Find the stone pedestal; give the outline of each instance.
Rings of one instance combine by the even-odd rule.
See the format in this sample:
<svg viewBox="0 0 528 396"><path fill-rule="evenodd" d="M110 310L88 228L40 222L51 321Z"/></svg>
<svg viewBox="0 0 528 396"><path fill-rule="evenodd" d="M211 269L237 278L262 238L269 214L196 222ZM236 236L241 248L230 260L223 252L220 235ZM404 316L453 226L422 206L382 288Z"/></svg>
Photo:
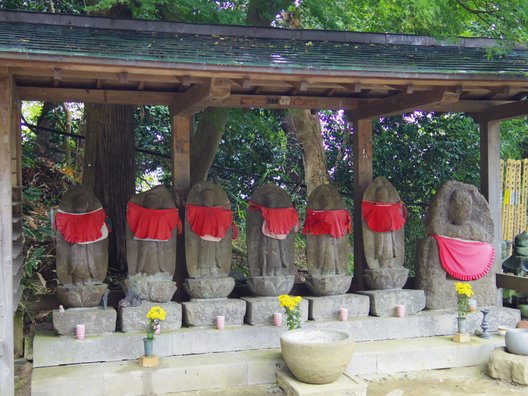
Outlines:
<svg viewBox="0 0 528 396"><path fill-rule="evenodd" d="M367 384L360 379L354 376L349 376L345 374L341 375L335 382L329 384L317 385L309 384L298 381L286 367L277 372L277 383L280 388L282 388L287 396L358 396L367 396Z"/></svg>
<svg viewBox="0 0 528 396"><path fill-rule="evenodd" d="M181 328L182 322L182 308L181 304L175 302L157 303L146 301L142 301L141 305L134 307L119 307L118 313L118 317L121 331L125 332L138 331L146 331L148 320L146 316L149 310L154 306L159 306L166 311L166 316L165 320L161 322L161 331L166 330L175 330Z"/></svg>
<svg viewBox="0 0 528 396"><path fill-rule="evenodd" d="M313 297L304 297L309 303L309 318L313 320L337 320L339 308L346 308L348 311L348 317L365 317L369 315L369 298L366 296L355 294L342 294L344 295Z"/></svg>
<svg viewBox="0 0 528 396"><path fill-rule="evenodd" d="M425 308L425 294L423 290L395 289L390 289L388 290L374 290L357 292L357 293L370 297L370 315L379 317L396 316L396 305L405 305L405 315L412 315L419 312Z"/></svg>
<svg viewBox="0 0 528 396"><path fill-rule="evenodd" d="M378 290L393 289L401 289L405 284L408 277L409 269L402 267L397 267L395 268L388 268L368 269L364 271L365 282L370 289Z"/></svg>
<svg viewBox="0 0 528 396"><path fill-rule="evenodd" d="M277 276L253 276L248 279L247 284L252 294L256 296L276 296L289 293L293 287L295 279L294 275L279 275Z"/></svg>
<svg viewBox="0 0 528 396"><path fill-rule="evenodd" d="M155 355L149 356L144 356L144 355L140 357L138 362L140 366L147 368L155 367L159 365L160 363L159 357Z"/></svg>
<svg viewBox="0 0 528 396"><path fill-rule="evenodd" d="M176 284L172 279L172 275L165 273L160 273L153 275L147 275L140 273L128 277L125 281L124 288L125 292L130 289L134 291L141 300L157 302L161 303L170 302L172 297L177 290Z"/></svg>
<svg viewBox="0 0 528 396"><path fill-rule="evenodd" d="M187 278L184 282L184 288L192 298L199 299L215 299L226 298L234 288L235 284L235 280L230 277L209 278L205 277L203 278Z"/></svg>
<svg viewBox="0 0 528 396"><path fill-rule="evenodd" d="M466 332L467 333L458 333L458 332L454 334L453 339L454 342L463 343L469 343L471 340L470 334Z"/></svg>
<svg viewBox="0 0 528 396"><path fill-rule="evenodd" d="M517 355L506 352L505 348L499 347L492 352L488 364L489 375L493 378L507 381L522 385L528 385L528 356Z"/></svg>
<svg viewBox="0 0 528 396"><path fill-rule="evenodd" d="M82 285L59 285L57 288L57 298L62 305L66 308L83 307L96 307L101 304L101 301L109 285L102 283L92 283L94 284Z"/></svg>
<svg viewBox="0 0 528 396"><path fill-rule="evenodd" d="M284 308L281 307L279 302L278 297L243 297L240 299L246 301L246 309L245 322L251 325L273 325L273 314L278 312L283 314L283 318L282 323L283 327L286 326L286 315L284 312ZM309 306L308 301L303 298L300 303L301 317L301 321L308 321L308 316Z"/></svg>
<svg viewBox="0 0 528 396"><path fill-rule="evenodd" d="M244 317L246 310L246 302L239 299L234 299L220 298L218 299L192 299L187 302L183 302L183 322L189 326L212 326L216 324L216 317L221 315L225 317L225 325L243 325Z"/></svg>
<svg viewBox="0 0 528 396"><path fill-rule="evenodd" d="M59 335L75 335L75 329L77 324L85 324L85 335L105 334L114 332L116 328L116 324L117 314L115 309L111 307L104 309L96 307L94 308L70 308L61 313L59 310L52 310L52 318L53 326Z"/></svg>
<svg viewBox="0 0 528 396"><path fill-rule="evenodd" d="M352 281L352 276L344 275L323 275L319 276L309 276L306 280L306 284L311 293L317 296L340 295L345 294L350 288Z"/></svg>

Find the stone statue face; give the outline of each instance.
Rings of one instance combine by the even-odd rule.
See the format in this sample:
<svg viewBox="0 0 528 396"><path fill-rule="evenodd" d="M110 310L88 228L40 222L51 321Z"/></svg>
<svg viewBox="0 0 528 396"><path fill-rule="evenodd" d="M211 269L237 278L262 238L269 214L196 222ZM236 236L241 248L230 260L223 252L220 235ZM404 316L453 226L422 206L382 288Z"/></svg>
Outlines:
<svg viewBox="0 0 528 396"><path fill-rule="evenodd" d="M212 207L214 206L214 194L213 190L209 189L204 189L200 194L201 201L203 206Z"/></svg>
<svg viewBox="0 0 528 396"><path fill-rule="evenodd" d="M84 213L88 212L89 204L89 202L86 196L82 195L77 195L73 197L72 202L72 208L74 213Z"/></svg>
<svg viewBox="0 0 528 396"><path fill-rule="evenodd" d="M452 194L449 201L448 213L448 218L450 222L456 225L461 225L465 223L470 219L472 210L472 199L470 195L465 191L461 191L455 190Z"/></svg>
<svg viewBox="0 0 528 396"><path fill-rule="evenodd" d="M145 195L144 202L144 207L150 209L159 209L160 205L160 200L156 193L148 193Z"/></svg>
<svg viewBox="0 0 528 396"><path fill-rule="evenodd" d="M376 189L375 194L376 201L381 202L387 202L389 197L387 188L383 187L380 187Z"/></svg>

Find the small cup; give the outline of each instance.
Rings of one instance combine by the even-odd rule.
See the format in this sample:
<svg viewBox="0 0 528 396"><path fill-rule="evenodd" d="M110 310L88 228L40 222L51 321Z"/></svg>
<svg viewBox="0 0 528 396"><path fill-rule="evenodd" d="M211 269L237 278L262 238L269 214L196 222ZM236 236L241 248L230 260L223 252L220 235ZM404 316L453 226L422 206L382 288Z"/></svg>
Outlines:
<svg viewBox="0 0 528 396"><path fill-rule="evenodd" d="M400 318L401 318L405 316L405 305L397 305L396 308L396 316Z"/></svg>
<svg viewBox="0 0 528 396"><path fill-rule="evenodd" d="M339 308L338 315L339 320L342 321L347 321L348 319L348 312L347 308Z"/></svg>
<svg viewBox="0 0 528 396"><path fill-rule="evenodd" d="M216 317L216 326L218 330L223 330L225 326L225 316L221 315Z"/></svg>
<svg viewBox="0 0 528 396"><path fill-rule="evenodd" d="M273 322L274 326L281 327L282 323L282 313L278 312L273 314Z"/></svg>
<svg viewBox="0 0 528 396"><path fill-rule="evenodd" d="M78 324L76 325L75 334L77 339L80 340L84 340L85 336L85 325L83 324Z"/></svg>
<svg viewBox="0 0 528 396"><path fill-rule="evenodd" d="M469 311L470 312L477 312L477 303L476 299L468 299Z"/></svg>

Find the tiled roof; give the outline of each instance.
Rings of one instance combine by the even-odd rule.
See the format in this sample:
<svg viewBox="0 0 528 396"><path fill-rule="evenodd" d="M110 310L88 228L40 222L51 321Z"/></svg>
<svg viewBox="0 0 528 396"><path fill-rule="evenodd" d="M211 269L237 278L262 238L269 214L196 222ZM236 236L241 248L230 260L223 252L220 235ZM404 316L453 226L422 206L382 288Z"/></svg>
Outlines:
<svg viewBox="0 0 528 396"><path fill-rule="evenodd" d="M481 75L498 74L516 78L525 78L528 71L528 51L524 49L514 49L507 55L490 57L487 48L461 45L418 45L401 40L397 43L366 42L326 39L334 37L326 32L310 32L313 39L293 39L286 34L284 38L270 37L247 37L240 35L197 34L165 31L114 29L7 21L1 21L0 26L0 53L14 53L20 55L40 55L83 58L97 58L135 62L165 62L191 65L272 68L293 73L300 70L322 73L326 71L366 71L389 72ZM245 32L244 28L238 27L236 32Z"/></svg>

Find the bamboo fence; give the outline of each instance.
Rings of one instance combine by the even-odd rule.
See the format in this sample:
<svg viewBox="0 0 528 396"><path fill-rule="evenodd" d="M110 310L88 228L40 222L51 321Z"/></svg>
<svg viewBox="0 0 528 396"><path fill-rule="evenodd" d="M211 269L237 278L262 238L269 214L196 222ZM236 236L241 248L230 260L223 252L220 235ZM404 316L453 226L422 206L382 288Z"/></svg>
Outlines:
<svg viewBox="0 0 528 396"><path fill-rule="evenodd" d="M505 161L501 160L500 167L502 198L502 226L501 228L503 240L513 241L516 235L526 230L527 222L528 186L528 159L522 160L509 160Z"/></svg>

